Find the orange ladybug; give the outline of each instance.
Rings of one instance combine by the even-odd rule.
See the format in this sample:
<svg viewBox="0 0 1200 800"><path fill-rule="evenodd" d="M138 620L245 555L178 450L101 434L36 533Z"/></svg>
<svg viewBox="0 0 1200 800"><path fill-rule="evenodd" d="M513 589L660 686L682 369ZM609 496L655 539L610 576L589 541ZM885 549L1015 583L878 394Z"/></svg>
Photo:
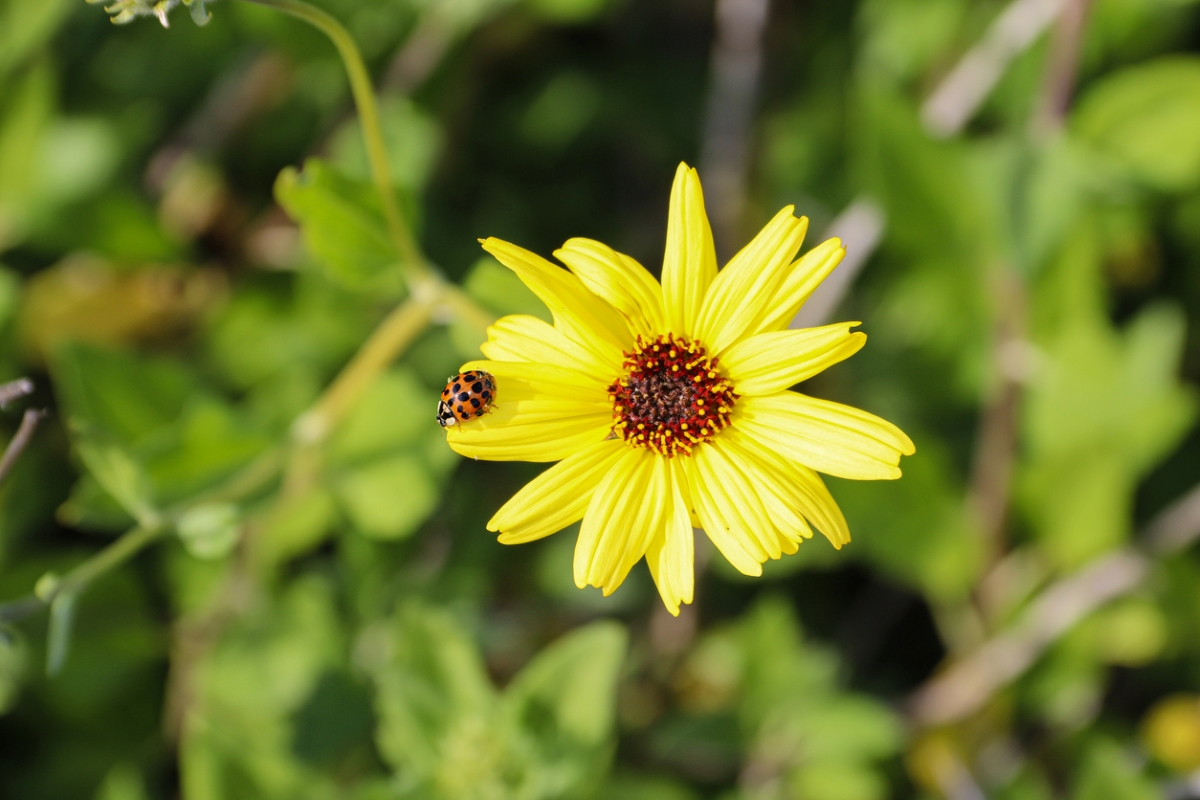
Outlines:
<svg viewBox="0 0 1200 800"><path fill-rule="evenodd" d="M474 418L481 417L492 409L496 394L495 380L493 375L483 370L471 370L449 378L438 405L437 419L442 428L464 423Z"/></svg>

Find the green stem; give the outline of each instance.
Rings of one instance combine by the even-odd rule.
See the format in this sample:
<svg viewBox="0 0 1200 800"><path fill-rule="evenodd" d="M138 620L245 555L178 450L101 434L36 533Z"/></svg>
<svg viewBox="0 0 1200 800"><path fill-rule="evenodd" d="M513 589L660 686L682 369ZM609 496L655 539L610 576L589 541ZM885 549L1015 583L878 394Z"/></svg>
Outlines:
<svg viewBox="0 0 1200 800"><path fill-rule="evenodd" d="M323 440L342 418L362 392L427 328L432 318L434 303L440 298L436 296L425 300L409 299L391 312L322 394L313 407L298 418L293 428L293 434L298 442L315 443Z"/></svg>
<svg viewBox="0 0 1200 800"><path fill-rule="evenodd" d="M348 31L332 16L302 0L247 0L291 15L312 25L329 37L342 57L358 111L372 176L380 197L389 231L398 253L405 263L411 299L391 313L381 324L312 408L298 419L293 427L293 437L303 445L316 444L324 439L365 388L432 322L437 307L441 305L467 323L484 331L494 318L457 287L447 282L427 263L397 205L373 87L360 52Z"/></svg>
<svg viewBox="0 0 1200 800"><path fill-rule="evenodd" d="M48 587L39 591L36 596L23 598L0 605L0 622L18 621L50 605L57 597L72 593L77 593L103 574L119 566L163 535L165 527L161 525L154 527L138 526L130 530L62 577L53 580Z"/></svg>
<svg viewBox="0 0 1200 800"><path fill-rule="evenodd" d="M372 176L380 197L388 231L411 277L426 277L430 271L400 211L392 181L373 86L360 52L348 31L334 17L314 6L301 0L247 0L247 1L279 10L309 23L328 36L339 52L347 72L359 116Z"/></svg>

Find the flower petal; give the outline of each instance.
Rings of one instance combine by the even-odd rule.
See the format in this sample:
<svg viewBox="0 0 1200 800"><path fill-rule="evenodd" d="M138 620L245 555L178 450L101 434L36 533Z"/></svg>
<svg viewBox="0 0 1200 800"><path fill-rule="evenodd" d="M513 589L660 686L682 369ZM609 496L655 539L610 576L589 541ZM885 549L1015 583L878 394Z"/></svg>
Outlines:
<svg viewBox="0 0 1200 800"><path fill-rule="evenodd" d="M766 558L759 558L757 545L751 550L751 543L734 534L719 511L694 456L682 461L680 465L688 480L688 493L691 504L701 528L721 553L738 571L750 576L760 576L762 572L761 564Z"/></svg>
<svg viewBox="0 0 1200 800"><path fill-rule="evenodd" d="M728 349L721 358L721 365L728 376L734 383L736 392L743 396L751 396L775 394L811 377L856 353L866 343L866 335L860 332L851 332L850 328L860 324L854 321L815 328L769 332L759 334L738 342Z"/></svg>
<svg viewBox="0 0 1200 800"><path fill-rule="evenodd" d="M787 459L734 426L722 432L721 438L762 474L762 481L782 488L781 499L796 509L838 549L852 540L844 516L817 473L802 465Z"/></svg>
<svg viewBox="0 0 1200 800"><path fill-rule="evenodd" d="M692 339L708 288L717 274L716 256L711 231L704 207L703 195L698 173L682 162L677 170L671 192L666 243L662 273L662 283L665 315L669 331Z"/></svg>
<svg viewBox="0 0 1200 800"><path fill-rule="evenodd" d="M660 503L646 502L646 496L656 497L655 490L661 491L661 473L655 462L661 458L644 448L627 448L596 489L585 513L574 555L574 579L579 588L589 585L601 587L606 596L616 589L659 531L662 515Z"/></svg>
<svg viewBox="0 0 1200 800"><path fill-rule="evenodd" d="M749 436L757 438L782 455L820 472L852 479L896 479L902 474L898 466L900 455L911 455L915 450L911 441L894 425L876 416L852 407L791 392L783 392L772 396L742 398L735 409L734 425L739 426Z"/></svg>
<svg viewBox="0 0 1200 800"><path fill-rule="evenodd" d="M666 330L662 290L657 280L637 261L599 242L584 238L572 238L553 254L574 273L592 293L609 303L624 315L633 334L653 338Z"/></svg>
<svg viewBox="0 0 1200 800"><path fill-rule="evenodd" d="M807 230L808 218L795 218L792 214L794 207L788 206L781 210L759 233L756 237L730 260L709 286L695 333L713 355L718 355L742 336L760 316L775 295L788 267L800 246Z"/></svg>
<svg viewBox="0 0 1200 800"><path fill-rule="evenodd" d="M704 531L735 568L747 575L761 575L761 564L771 556L757 535L758 519L764 515L756 497L752 502L747 499L743 480L728 473L724 460L714 455L713 447L699 446L689 460L689 486L691 497Z"/></svg>
<svg viewBox="0 0 1200 800"><path fill-rule="evenodd" d="M611 431L611 404L604 387L596 378L575 370L543 364L481 360L467 363L462 369L481 369L491 372L496 378L496 400L489 414L446 429L447 441L452 449L464 456L494 460L558 461L567 457L582 447L607 438Z"/></svg>
<svg viewBox="0 0 1200 800"><path fill-rule="evenodd" d="M722 447L747 475L762 499L783 540L797 542L812 537L812 531L808 523L815 523L837 549L849 540L849 533L843 516L816 473L801 465L788 461L773 451L741 433L734 427L722 432L720 439Z"/></svg>
<svg viewBox="0 0 1200 800"><path fill-rule="evenodd" d="M786 328L811 294L841 261L846 252L839 239L831 238L814 247L786 270L774 296L762 309L758 320L744 332L747 336L763 332L781 330Z"/></svg>
<svg viewBox="0 0 1200 800"><path fill-rule="evenodd" d="M452 450L465 457L497 461L517 461L546 462L562 460L584 447L605 439L610 435L611 417L607 413L562 418L530 424L516 424L504 419L505 411L499 409L494 413L448 429L448 443Z"/></svg>
<svg viewBox="0 0 1200 800"><path fill-rule="evenodd" d="M689 508L682 491L686 486L686 478L678 458L664 460L669 471L665 499L666 504L663 536L656 537L646 552L647 564L665 606L672 615L678 616L680 603L692 603L694 592L694 530L691 523Z"/></svg>
<svg viewBox="0 0 1200 800"><path fill-rule="evenodd" d="M549 468L527 484L503 505L487 524L487 529L499 533L499 542L506 544L527 543L554 533L581 519L598 484L627 449L622 441L609 439L588 445Z"/></svg>
<svg viewBox="0 0 1200 800"><path fill-rule="evenodd" d="M541 399L539 395L551 395L567 400L577 400L583 403L608 402L607 386L611 382L607 376L588 373L579 369L552 364L528 361L508 361L474 360L463 364L459 371L480 370L490 372L496 379L496 398L498 402L505 396L523 399Z"/></svg>
<svg viewBox="0 0 1200 800"><path fill-rule="evenodd" d="M569 339L558 329L538 318L526 315L510 315L501 318L488 328L488 341L481 345L482 352L490 359L497 361L522 362L539 362L564 368L580 370L593 375L609 375L610 365L596 357L592 352Z"/></svg>
<svg viewBox="0 0 1200 800"><path fill-rule="evenodd" d="M574 342L591 351L603 362L619 369L622 362L622 352L633 343L623 318L615 309L588 291L578 277L531 252L512 244L492 237L482 241L483 248L512 270L549 308L555 321L555 326Z"/></svg>
<svg viewBox="0 0 1200 800"><path fill-rule="evenodd" d="M694 455L701 473L706 475L711 495L728 526L739 536L754 543L746 548L764 562L767 558L778 559L781 555L781 547L771 516L751 481L718 439L698 448Z"/></svg>

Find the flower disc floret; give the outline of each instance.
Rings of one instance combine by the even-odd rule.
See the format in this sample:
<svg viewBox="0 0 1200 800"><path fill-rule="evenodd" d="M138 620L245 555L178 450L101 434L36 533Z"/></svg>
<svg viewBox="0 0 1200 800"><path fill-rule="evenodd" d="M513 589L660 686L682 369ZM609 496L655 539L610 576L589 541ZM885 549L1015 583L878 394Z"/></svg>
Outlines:
<svg viewBox="0 0 1200 800"><path fill-rule="evenodd" d="M644 447L669 458L679 454L690 455L695 445L709 440L730 424L730 415L738 397L731 382L720 374L717 358L707 357L705 348L698 342L668 334L649 341L639 336L633 349L623 352L625 373L607 388L613 403L613 432L631 446Z"/></svg>

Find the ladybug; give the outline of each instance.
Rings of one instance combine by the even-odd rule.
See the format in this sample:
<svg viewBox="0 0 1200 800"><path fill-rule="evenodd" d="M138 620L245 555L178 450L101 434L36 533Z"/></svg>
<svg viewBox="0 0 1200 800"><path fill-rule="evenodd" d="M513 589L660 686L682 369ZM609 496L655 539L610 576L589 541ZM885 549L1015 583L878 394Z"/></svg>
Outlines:
<svg viewBox="0 0 1200 800"><path fill-rule="evenodd" d="M492 409L496 393L495 380L493 375L483 370L470 370L449 378L438 405L437 419L442 428L464 423L474 418L481 417Z"/></svg>

